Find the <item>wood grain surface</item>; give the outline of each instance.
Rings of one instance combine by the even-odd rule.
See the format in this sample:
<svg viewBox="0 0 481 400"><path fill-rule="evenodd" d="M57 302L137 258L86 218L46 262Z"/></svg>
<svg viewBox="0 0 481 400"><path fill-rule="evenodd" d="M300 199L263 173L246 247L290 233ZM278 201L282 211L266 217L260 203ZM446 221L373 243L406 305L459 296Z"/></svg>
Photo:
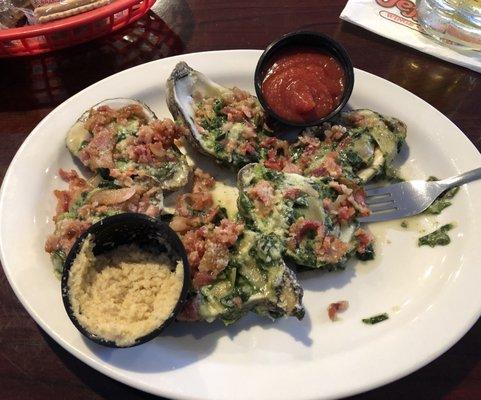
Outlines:
<svg viewBox="0 0 481 400"><path fill-rule="evenodd" d="M62 101L98 80L135 65L176 54L208 50L248 48L263 48L282 33L301 29L317 30L327 33L342 43L350 54L355 66L385 78L411 91L441 111L463 130L477 148L481 150L481 75L443 61L375 35L338 19L346 0L282 0L233 2L222 0L164 0L154 6L155 11L124 31L90 43L44 56L0 61L0 179L2 179L15 152L37 123ZM127 387L104 376L79 361L61 348L41 330L23 309L10 288L4 275L0 272L0 399L91 399L150 399L154 397ZM479 321L466 335L446 353L426 367L396 382L356 397L356 399L481 399L481 322Z"/></svg>

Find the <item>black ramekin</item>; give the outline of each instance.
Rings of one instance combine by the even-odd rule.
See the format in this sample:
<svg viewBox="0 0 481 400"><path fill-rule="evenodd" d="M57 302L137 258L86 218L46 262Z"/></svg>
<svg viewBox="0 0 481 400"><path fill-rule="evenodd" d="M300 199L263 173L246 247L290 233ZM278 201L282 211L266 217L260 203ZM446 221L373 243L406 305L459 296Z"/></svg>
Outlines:
<svg viewBox="0 0 481 400"><path fill-rule="evenodd" d="M174 319L181 309L186 299L190 283L190 270L185 249L177 234L165 223L142 214L134 213L124 213L105 218L93 225L78 238L68 255L65 262L61 280L62 298L68 316L77 329L86 337L100 345L115 348L123 348L136 346L151 340L158 336ZM94 255L98 255L122 245L129 244L136 244L143 248L152 249L161 253L166 252L175 264L178 260L182 260L184 276L183 285L178 301L170 317L160 326L148 334L139 338L131 346L117 346L115 342L106 340L90 332L81 325L75 316L70 302L68 282L69 272L74 261L80 251L85 240L90 234L95 244L93 250Z"/></svg>
<svg viewBox="0 0 481 400"><path fill-rule="evenodd" d="M306 127L318 125L332 118L339 113L349 100L354 86L354 72L351 60L344 48L336 41L328 36L321 33L308 31L299 31L286 34L273 42L268 46L261 56L256 67L254 79L256 94L261 104L271 117L285 125L300 127ZM344 92L339 105L328 115L319 119L303 123L289 121L277 115L271 108L265 99L262 90L262 85L266 71L265 68L273 57L279 50L296 46L302 46L318 48L330 54L339 61L345 72L345 83Z"/></svg>

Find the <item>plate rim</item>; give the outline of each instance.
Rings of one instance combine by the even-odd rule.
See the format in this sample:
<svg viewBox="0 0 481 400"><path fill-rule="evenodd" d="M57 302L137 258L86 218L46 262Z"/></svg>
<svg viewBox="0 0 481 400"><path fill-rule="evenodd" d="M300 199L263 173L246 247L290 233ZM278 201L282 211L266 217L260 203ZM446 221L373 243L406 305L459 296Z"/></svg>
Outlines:
<svg viewBox="0 0 481 400"><path fill-rule="evenodd" d="M11 287L17 298L33 320L53 339L63 348L71 354L97 371L113 379L146 392L178 399L194 399L205 400L207 396L197 396L185 395L180 392L172 392L137 381L132 376L128 377L110 367L107 361L100 361L88 356L66 341L58 334L48 327L47 323L35 311L20 291L6 266L4 256L4 243L0 239L0 258L3 270ZM0 190L0 218L4 207L6 191L15 167L22 154L29 145L31 139L37 131L41 130L53 113L59 112L70 103L83 96L86 91L111 79L118 79L118 76L136 69L140 69L149 64L166 62L164 60L180 60L184 58L208 56L213 54L244 53L251 53L260 56L263 50L247 49L232 49L226 50L206 51L182 54L148 62L116 73L90 85L64 101L47 114L33 129L18 149L11 161L4 177ZM417 358L410 368L404 369L387 377L379 377L368 382L349 389L342 388L334 395L322 398L334 398L345 397L383 386L402 378L425 366L447 351L467 333L477 321L481 315L481 302L477 314L471 315L470 321L455 333L441 348L421 359ZM442 119L449 124L453 125L461 134L459 138L476 153L478 160L481 161L481 155L479 151L467 136L461 131L457 125L441 112L420 97L389 80L358 68L355 68L356 73L366 74L372 79L379 79L401 91L416 98L433 111ZM301 397L299 399L309 400L315 397ZM0 223L0 233L3 229Z"/></svg>

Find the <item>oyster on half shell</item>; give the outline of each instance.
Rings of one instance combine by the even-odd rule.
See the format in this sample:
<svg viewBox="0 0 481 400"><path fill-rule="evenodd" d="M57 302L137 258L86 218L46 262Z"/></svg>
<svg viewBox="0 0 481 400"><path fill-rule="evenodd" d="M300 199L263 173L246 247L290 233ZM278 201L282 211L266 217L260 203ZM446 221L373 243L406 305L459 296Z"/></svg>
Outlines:
<svg viewBox="0 0 481 400"><path fill-rule="evenodd" d="M355 233L359 226L356 217L363 214L357 209L362 207L357 203L351 209L353 214L340 220L334 207L342 201L346 201L347 196L342 191L351 194L360 188L353 183L351 188L329 179L302 176L298 174L277 172L266 168L259 164L249 164L241 169L238 174L238 183L239 191L238 204L239 214L247 227L264 235L275 235L283 244L282 253L291 261L304 267L332 271L344 268L347 260L355 253L359 246Z"/></svg>
<svg viewBox="0 0 481 400"><path fill-rule="evenodd" d="M130 186L140 184L144 186L157 186L165 190L175 190L185 185L188 179L189 168L185 157L174 144L175 138L181 136L181 129L170 119L159 120L151 109L139 101L126 98L115 98L102 101L83 113L67 134L66 143L70 152L92 171L101 173L105 178L114 179L122 186Z"/></svg>
<svg viewBox="0 0 481 400"><path fill-rule="evenodd" d="M191 132L188 137L191 144L201 152L216 159L220 163L237 169L251 162L257 162L261 156L261 140L269 136L269 132L265 127L264 123L265 113L256 97L247 92L235 87L231 89L222 86L214 82L201 73L193 69L184 62L180 62L176 65L167 82L167 105L175 120L185 126Z"/></svg>

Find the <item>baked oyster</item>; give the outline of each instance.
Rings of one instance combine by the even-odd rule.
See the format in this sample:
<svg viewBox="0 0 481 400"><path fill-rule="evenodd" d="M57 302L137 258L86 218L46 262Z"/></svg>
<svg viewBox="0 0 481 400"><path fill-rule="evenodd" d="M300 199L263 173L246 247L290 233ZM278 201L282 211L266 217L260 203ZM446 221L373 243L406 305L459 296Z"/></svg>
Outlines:
<svg viewBox="0 0 481 400"><path fill-rule="evenodd" d="M222 86L214 82L198 71L194 70L183 61L176 65L167 82L167 101L168 107L175 120L187 128L190 133L188 137L192 145L201 152L216 159L220 163L235 168L239 168L248 163L258 161L261 157L261 141L270 134L264 123L265 113L257 99L247 92L235 87L231 89Z"/></svg>
<svg viewBox="0 0 481 400"><path fill-rule="evenodd" d="M227 210L215 201L212 194L215 187L215 182L212 177L199 170L195 170L193 191L179 197L173 219L170 224L171 228L179 234L186 250L191 269L192 287L189 301L178 319L192 321L205 320L210 322L220 318L226 325L236 321L249 311L272 318L278 318L284 316L295 316L300 319L304 314L302 299L303 292L293 273L285 264L282 258L282 242L274 235L267 235L247 229L242 221L237 219L229 219Z"/></svg>
<svg viewBox="0 0 481 400"><path fill-rule="evenodd" d="M183 135L183 129L179 127L170 119L159 120L151 110L144 104L135 100L122 98L116 98L103 101L82 114L79 119L68 132L66 140L67 146L71 153L75 156L87 167L94 172L98 172L107 179L112 179L122 186L129 186L141 184L149 187L157 186L165 190L175 190L185 185L188 179L189 169L185 157L175 145L175 141Z"/></svg>
<svg viewBox="0 0 481 400"><path fill-rule="evenodd" d="M282 251L292 262L305 267L331 270L342 269L349 257L355 253L362 259L373 258L372 236L360 227L355 217L369 215L369 211L365 203L365 195L363 189L352 182L341 183L329 178L306 177L296 174L278 172L266 168L260 164L249 164L240 170L238 176L239 195L238 204L239 214L247 228L265 235L274 235L283 243Z"/></svg>

